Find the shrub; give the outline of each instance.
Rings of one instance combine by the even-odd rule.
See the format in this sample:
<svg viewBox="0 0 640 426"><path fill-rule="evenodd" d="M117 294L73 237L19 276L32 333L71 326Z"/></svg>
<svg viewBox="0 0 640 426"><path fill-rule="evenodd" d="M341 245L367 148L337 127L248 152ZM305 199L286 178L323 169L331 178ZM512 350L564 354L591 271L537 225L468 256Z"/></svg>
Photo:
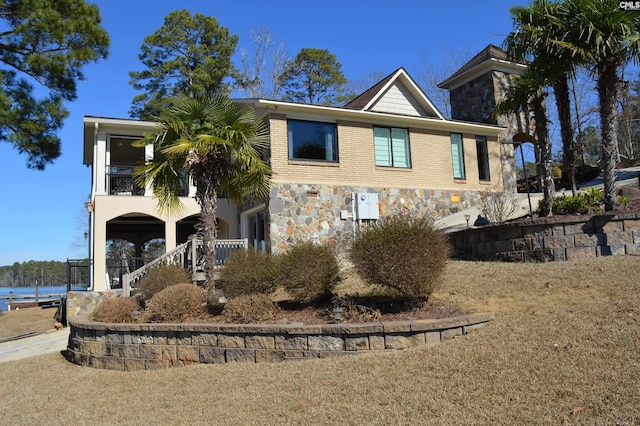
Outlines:
<svg viewBox="0 0 640 426"><path fill-rule="evenodd" d="M132 323L133 322L132 312L140 309L140 308L135 298L129 297L118 297L116 298L108 299L99 304L92 315L92 319L96 321L112 323Z"/></svg>
<svg viewBox="0 0 640 426"><path fill-rule="evenodd" d="M295 301L306 304L321 302L329 298L335 285L340 281L340 270L338 262L332 250L325 246L316 245L311 242L303 242L294 246L286 253L278 257L276 272L277 281Z"/></svg>
<svg viewBox="0 0 640 426"><path fill-rule="evenodd" d="M274 276L274 270L275 264L273 255L252 250L234 252L225 262L220 271L220 277L217 282L218 286L223 290L225 296L230 297L259 293L267 294L273 292L275 287Z"/></svg>
<svg viewBox="0 0 640 426"><path fill-rule="evenodd" d="M136 289L136 296L143 302L147 302L156 294L168 287L176 284L191 283L191 276L187 270L178 266L172 265L162 265L150 269L147 273L141 280Z"/></svg>
<svg viewBox="0 0 640 426"><path fill-rule="evenodd" d="M624 207L627 207L629 204L629 200L626 196L622 195L618 195L617 197L617 201Z"/></svg>
<svg viewBox="0 0 640 426"><path fill-rule="evenodd" d="M148 307L143 316L144 322L183 322L201 317L206 311L207 293L204 289L193 284L185 284L183 283L170 286L159 292L149 300Z"/></svg>
<svg viewBox="0 0 640 426"><path fill-rule="evenodd" d="M558 197L554 197L552 206L552 210L554 214L566 214L587 213L588 211L587 203L585 198L580 196L569 196L563 195Z"/></svg>
<svg viewBox="0 0 640 426"><path fill-rule="evenodd" d="M578 197L583 197L587 208L588 212L593 212L597 211L602 210L604 202L604 193L602 188L590 187L581 192L576 195Z"/></svg>
<svg viewBox="0 0 640 426"><path fill-rule="evenodd" d="M578 193L574 196L564 195L554 197L553 201L552 210L554 214L589 214L602 211L604 204L604 197L602 188L590 187ZM618 197L618 201L624 206L628 204L628 199ZM540 200L538 211L539 211L544 200Z"/></svg>
<svg viewBox="0 0 640 426"><path fill-rule="evenodd" d="M349 254L354 267L363 279L371 284L380 285L420 302L426 302L431 294L440 285L440 278L447 260L448 252L448 243L443 233L428 218L416 218L398 214L376 223L358 233L351 246Z"/></svg>
<svg viewBox="0 0 640 426"><path fill-rule="evenodd" d="M492 223L501 224L507 221L520 207L520 203L514 194L502 192L487 192L484 197L481 197L478 207L482 215Z"/></svg>
<svg viewBox="0 0 640 426"><path fill-rule="evenodd" d="M275 318L276 314L278 310L268 295L264 294L248 294L236 297L228 301L225 305L222 314L226 321L233 323L246 323L266 321Z"/></svg>

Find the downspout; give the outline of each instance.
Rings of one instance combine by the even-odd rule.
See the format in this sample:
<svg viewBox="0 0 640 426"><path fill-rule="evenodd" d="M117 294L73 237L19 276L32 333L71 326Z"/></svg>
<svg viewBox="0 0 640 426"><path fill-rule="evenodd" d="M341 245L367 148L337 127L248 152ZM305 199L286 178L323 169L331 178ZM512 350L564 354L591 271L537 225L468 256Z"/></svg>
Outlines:
<svg viewBox="0 0 640 426"><path fill-rule="evenodd" d="M356 234L357 230L356 225L356 213L355 202L356 204L355 195L352 189L351 196L352 218L352 224L354 239L355 239Z"/></svg>

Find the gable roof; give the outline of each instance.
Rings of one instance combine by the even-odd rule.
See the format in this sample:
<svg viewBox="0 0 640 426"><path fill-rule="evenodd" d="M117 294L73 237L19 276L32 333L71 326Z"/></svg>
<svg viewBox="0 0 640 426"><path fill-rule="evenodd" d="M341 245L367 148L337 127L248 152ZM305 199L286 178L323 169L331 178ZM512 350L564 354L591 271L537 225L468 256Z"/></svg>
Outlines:
<svg viewBox="0 0 640 426"><path fill-rule="evenodd" d="M404 68L399 68L376 84L348 103L342 108L364 111L382 112L424 117L438 118L444 120L443 116L422 90L409 75Z"/></svg>
<svg viewBox="0 0 640 426"><path fill-rule="evenodd" d="M491 70L499 70L510 73L521 74L528 65L509 60L508 56L506 51L492 44L490 44L482 50L445 80L436 86L444 89L452 90L469 81Z"/></svg>

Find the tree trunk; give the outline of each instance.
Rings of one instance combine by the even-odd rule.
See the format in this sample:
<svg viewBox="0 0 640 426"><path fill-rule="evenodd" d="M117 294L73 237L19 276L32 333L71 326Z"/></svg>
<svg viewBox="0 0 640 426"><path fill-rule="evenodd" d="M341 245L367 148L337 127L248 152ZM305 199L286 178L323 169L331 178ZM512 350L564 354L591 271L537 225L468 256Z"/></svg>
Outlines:
<svg viewBox="0 0 640 426"><path fill-rule="evenodd" d="M617 64L614 62L607 62L599 65L599 78L597 84L599 99L602 138L601 145L601 159L603 171L604 197L605 210L609 211L620 208L620 204L617 200L615 181L615 170L618 159L618 154L617 137L615 123L616 113L617 86L619 79L617 73Z"/></svg>
<svg viewBox="0 0 640 426"><path fill-rule="evenodd" d="M572 191L572 195L576 195L577 190L575 176L575 159L573 145L573 130L571 121L569 89L568 80L566 76L562 76L553 86L554 93L558 112L558 116L563 149L563 158L562 179L565 185L570 187Z"/></svg>
<svg viewBox="0 0 640 426"><path fill-rule="evenodd" d="M540 156L540 168L542 172L541 181L543 192L543 202L540 209L540 216L545 217L552 216L552 208L554 192L553 170L551 144L549 137L547 119L543 101L544 97L541 95L537 95L532 100L531 104L535 119L535 125L537 140L537 144L539 148Z"/></svg>
<svg viewBox="0 0 640 426"><path fill-rule="evenodd" d="M201 218L199 226L199 232L203 240L204 260L204 268L206 276L206 287L211 289L215 288L214 278L215 258L216 253L215 246L217 238L216 214L217 202L217 197L214 189L210 188L204 192L203 197L197 197L201 208Z"/></svg>

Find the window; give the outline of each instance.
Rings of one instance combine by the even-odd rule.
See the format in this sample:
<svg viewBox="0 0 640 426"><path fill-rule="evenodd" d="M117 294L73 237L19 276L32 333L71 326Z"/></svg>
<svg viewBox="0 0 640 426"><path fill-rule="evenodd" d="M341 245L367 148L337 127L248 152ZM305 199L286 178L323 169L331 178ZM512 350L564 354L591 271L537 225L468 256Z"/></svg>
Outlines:
<svg viewBox="0 0 640 426"><path fill-rule="evenodd" d="M337 162L338 158L336 135L336 124L306 121L288 120L288 127L289 159L316 160Z"/></svg>
<svg viewBox="0 0 640 426"><path fill-rule="evenodd" d="M488 152L487 141L485 136L476 136L476 144L478 163L478 167L479 179L483 181L490 181L489 164L489 157Z"/></svg>
<svg viewBox="0 0 640 426"><path fill-rule="evenodd" d="M451 135L451 147L453 166L453 175L454 179L466 179L465 173L464 152L463 143L463 139L461 134L453 133Z"/></svg>
<svg viewBox="0 0 640 426"><path fill-rule="evenodd" d="M376 166L380 166L404 168L410 168L410 162L408 133L407 129L378 127L374 127L374 139L375 161Z"/></svg>

